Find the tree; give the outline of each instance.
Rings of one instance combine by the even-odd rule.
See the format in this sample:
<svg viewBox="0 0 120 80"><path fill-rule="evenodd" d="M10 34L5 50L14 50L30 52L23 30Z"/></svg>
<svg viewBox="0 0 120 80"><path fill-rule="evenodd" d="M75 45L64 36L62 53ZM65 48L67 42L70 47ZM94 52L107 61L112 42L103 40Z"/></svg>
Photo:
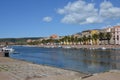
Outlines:
<svg viewBox="0 0 120 80"><path fill-rule="evenodd" d="M41 42L41 43L46 44L47 42L47 40L43 39Z"/></svg>
<svg viewBox="0 0 120 80"><path fill-rule="evenodd" d="M88 36L89 43L89 45L92 38L91 35Z"/></svg>
<svg viewBox="0 0 120 80"><path fill-rule="evenodd" d="M108 44L110 44L110 40L112 36L110 32L107 32L106 35L107 41L108 39Z"/></svg>
<svg viewBox="0 0 120 80"><path fill-rule="evenodd" d="M99 39L101 42L101 44L104 39L105 41L105 33L100 32L99 35Z"/></svg>
<svg viewBox="0 0 120 80"><path fill-rule="evenodd" d="M75 37L74 40L75 43L78 44L78 37Z"/></svg>
<svg viewBox="0 0 120 80"><path fill-rule="evenodd" d="M97 43L98 38L99 40L99 35L97 34L93 34L92 37L95 42L96 45Z"/></svg>
<svg viewBox="0 0 120 80"><path fill-rule="evenodd" d="M73 45L74 42L74 36L71 36L71 41Z"/></svg>
<svg viewBox="0 0 120 80"><path fill-rule="evenodd" d="M69 43L68 42L68 36L65 36L64 39L65 44Z"/></svg>
<svg viewBox="0 0 120 80"><path fill-rule="evenodd" d="M83 39L83 43L86 44L87 39L88 38L84 35L82 39Z"/></svg>
<svg viewBox="0 0 120 80"><path fill-rule="evenodd" d="M60 44L63 44L64 41L63 38L59 40Z"/></svg>
<svg viewBox="0 0 120 80"><path fill-rule="evenodd" d="M82 38L78 38L78 43L79 41L81 45L82 42Z"/></svg>

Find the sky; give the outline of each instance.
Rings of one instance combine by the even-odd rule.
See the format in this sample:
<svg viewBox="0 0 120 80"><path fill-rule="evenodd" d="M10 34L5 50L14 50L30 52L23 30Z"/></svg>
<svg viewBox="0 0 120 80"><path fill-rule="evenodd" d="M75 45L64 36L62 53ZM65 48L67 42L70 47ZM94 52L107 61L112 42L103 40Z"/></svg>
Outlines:
<svg viewBox="0 0 120 80"><path fill-rule="evenodd" d="M101 29L107 27L116 25L120 25L120 0L0 0L0 38L13 38L32 37L48 37L53 34L58 34L56 35L62 36L74 34L85 30L97 29Z"/></svg>

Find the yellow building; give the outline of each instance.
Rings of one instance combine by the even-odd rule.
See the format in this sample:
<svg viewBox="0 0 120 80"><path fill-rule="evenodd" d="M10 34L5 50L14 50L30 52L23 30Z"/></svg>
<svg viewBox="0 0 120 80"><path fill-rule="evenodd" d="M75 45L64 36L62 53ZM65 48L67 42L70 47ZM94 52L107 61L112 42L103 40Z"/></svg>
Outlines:
<svg viewBox="0 0 120 80"><path fill-rule="evenodd" d="M94 38L93 40L93 35L95 34L99 34L99 30L97 29L93 29L95 30L88 30L84 31L81 33L83 38L85 36L88 40L83 43L86 44L95 45L99 43L99 39L95 40Z"/></svg>

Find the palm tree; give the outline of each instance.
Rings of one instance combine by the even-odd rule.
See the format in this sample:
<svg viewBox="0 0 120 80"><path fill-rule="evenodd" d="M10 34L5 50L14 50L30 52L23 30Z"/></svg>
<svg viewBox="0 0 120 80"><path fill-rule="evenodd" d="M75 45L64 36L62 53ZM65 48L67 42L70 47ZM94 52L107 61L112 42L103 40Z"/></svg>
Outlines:
<svg viewBox="0 0 120 80"><path fill-rule="evenodd" d="M95 42L96 45L97 43L98 38L99 40L99 35L97 34L93 34L92 37Z"/></svg>
<svg viewBox="0 0 120 80"><path fill-rule="evenodd" d="M68 36L68 41L69 45L71 41L71 37L69 36Z"/></svg>
<svg viewBox="0 0 120 80"><path fill-rule="evenodd" d="M78 44L78 37L75 37L74 40L75 43Z"/></svg>
<svg viewBox="0 0 120 80"><path fill-rule="evenodd" d="M83 39L83 43L86 44L87 39L88 38L84 35L82 39Z"/></svg>
<svg viewBox="0 0 120 80"><path fill-rule="evenodd" d="M64 41L64 38L63 38L59 40L62 45Z"/></svg>
<svg viewBox="0 0 120 80"><path fill-rule="evenodd" d="M71 41L73 45L75 38L74 40L74 36L71 36Z"/></svg>
<svg viewBox="0 0 120 80"><path fill-rule="evenodd" d="M107 32L106 35L107 41L108 39L108 44L110 44L110 40L112 36L110 32Z"/></svg>
<svg viewBox="0 0 120 80"><path fill-rule="evenodd" d="M78 38L78 43L79 41L81 45L82 43L82 38Z"/></svg>
<svg viewBox="0 0 120 80"><path fill-rule="evenodd" d="M63 44L66 44L66 40L67 36L63 37L62 40Z"/></svg>
<svg viewBox="0 0 120 80"><path fill-rule="evenodd" d="M92 38L91 35L88 36L89 43L89 45Z"/></svg>
<svg viewBox="0 0 120 80"><path fill-rule="evenodd" d="M69 36L66 36L62 39L65 44L68 44Z"/></svg>
<svg viewBox="0 0 120 80"><path fill-rule="evenodd" d="M99 35L99 39L101 42L102 45L102 41L105 40L105 33L100 32Z"/></svg>

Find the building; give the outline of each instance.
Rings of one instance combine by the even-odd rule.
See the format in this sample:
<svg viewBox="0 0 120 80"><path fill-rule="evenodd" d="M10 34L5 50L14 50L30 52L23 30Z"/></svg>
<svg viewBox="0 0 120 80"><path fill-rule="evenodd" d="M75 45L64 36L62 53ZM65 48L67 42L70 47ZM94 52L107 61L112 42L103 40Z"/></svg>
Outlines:
<svg viewBox="0 0 120 80"><path fill-rule="evenodd" d="M32 42L32 40L30 39L28 39L27 42L28 43Z"/></svg>
<svg viewBox="0 0 120 80"><path fill-rule="evenodd" d="M120 26L115 26L111 28L112 37L110 41L111 44L120 45Z"/></svg>
<svg viewBox="0 0 120 80"><path fill-rule="evenodd" d="M87 30L85 31L84 31L81 33L82 35L83 38L84 36L87 37L90 35L91 31L92 30Z"/></svg>
<svg viewBox="0 0 120 80"><path fill-rule="evenodd" d="M82 34L82 37L86 37L88 39L86 43L86 44L90 44L90 45L94 44L98 44L99 42L98 38L97 40L94 40L93 37L94 34L99 34L99 29L94 29L92 30L88 30L84 31L80 34Z"/></svg>
<svg viewBox="0 0 120 80"><path fill-rule="evenodd" d="M59 38L58 35L54 34L50 36L50 39L58 39Z"/></svg>
<svg viewBox="0 0 120 80"><path fill-rule="evenodd" d="M99 40L99 44L103 45L106 44L110 44L112 43L108 43L108 41L106 35L108 33L112 34L111 31L112 27L109 27L102 29L98 32L104 34L102 35L102 39Z"/></svg>
<svg viewBox="0 0 120 80"><path fill-rule="evenodd" d="M100 30L100 32L105 34L109 32L111 35L110 43L109 44L115 45L113 44L118 45L120 45L120 26L114 26L112 27L111 27ZM108 44L108 40L105 38L104 40L100 41L100 44ZM105 37L106 37L106 36L105 35Z"/></svg>

